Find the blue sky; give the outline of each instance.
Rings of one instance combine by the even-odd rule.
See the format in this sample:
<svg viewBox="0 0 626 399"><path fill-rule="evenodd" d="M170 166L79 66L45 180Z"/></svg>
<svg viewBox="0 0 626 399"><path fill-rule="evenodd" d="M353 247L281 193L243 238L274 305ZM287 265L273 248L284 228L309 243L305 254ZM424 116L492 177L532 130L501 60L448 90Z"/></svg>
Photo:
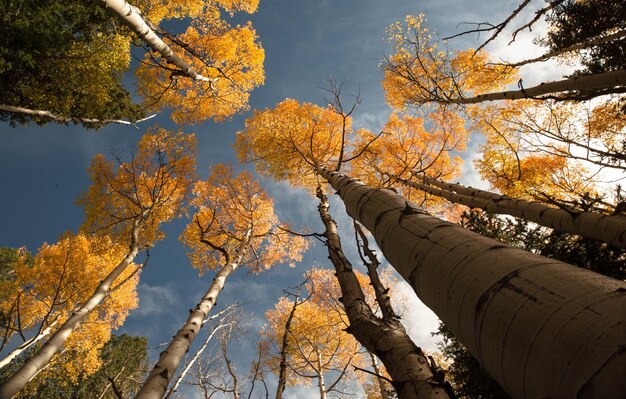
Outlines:
<svg viewBox="0 0 626 399"><path fill-rule="evenodd" d="M329 78L345 82L345 94L360 92L364 102L355 114L354 127L380 131L389 113L380 84L382 73L378 67L383 55L390 53L385 39L385 27L409 14L425 13L431 26L443 36L457 32L457 24L464 21L499 22L517 5L516 1L485 1L327 0L311 1L261 0L259 12L249 17L257 31L266 53L266 84L252 92L250 103L252 109L269 108L287 97L323 104L321 87L325 87ZM109 154L111 149L124 150L134 145L144 131L122 126L113 125L96 132L73 126L48 125L11 128L8 124L0 124L0 246L16 247L25 246L33 253L44 242L55 242L65 230L76 231L83 219L82 210L73 203L89 183L86 171L93 156L98 153ZM151 347L167 340L174 334L207 287L212 277L209 273L202 278L192 269L177 238L188 221L178 220L164 227L167 237L152 250L149 265L143 273L139 289L141 302L120 331L148 336ZM258 276L249 275L242 269L229 280L217 303L226 306L235 301L242 302L252 321L249 339L243 340L233 351L241 374L246 374L254 355L257 330L263 322L263 313L273 305L284 289L299 283L305 270L312 266L329 267L324 248L318 245L312 248L298 267L279 266ZM219 125L209 122L184 129L197 134L199 174L206 177L209 165L220 162L236 162L232 148L236 134L249 112ZM274 199L280 216L288 222L310 226L314 231L321 231L314 202L306 192L292 189L285 184L262 180L263 184ZM436 319L422 308L412 308L406 317L418 345L432 350L434 342L429 333L436 327ZM352 240L351 226L339 202L334 199L332 211L342 226L346 244ZM505 48L506 41L493 45L504 56L518 57L530 53L529 38L521 37L521 50ZM470 166L480 139L475 139L468 149L465 181L476 185L478 181ZM523 80L529 85L553 74L548 65ZM452 49L476 46L475 37L466 37L450 43ZM155 118L162 127L176 129L165 111ZM354 249L349 246L348 253L354 255ZM405 287L396 287L412 295ZM142 127L152 126L152 121Z"/></svg>

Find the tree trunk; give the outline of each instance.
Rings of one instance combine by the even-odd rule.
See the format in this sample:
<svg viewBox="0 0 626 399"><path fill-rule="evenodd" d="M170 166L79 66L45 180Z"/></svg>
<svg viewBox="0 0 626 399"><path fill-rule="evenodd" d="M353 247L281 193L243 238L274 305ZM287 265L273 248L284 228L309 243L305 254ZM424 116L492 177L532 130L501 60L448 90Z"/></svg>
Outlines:
<svg viewBox="0 0 626 399"><path fill-rule="evenodd" d="M360 285L353 271L350 263L343 252L336 224L328 212L329 204L327 198L318 186L317 196L320 200L318 211L326 229L324 233L330 259L336 270L336 274L343 296L339 300L343 303L350 325L346 331L354 336L364 347L378 356L385 366L391 378L399 399L430 398L449 398L442 385L433 380L433 373L422 351L411 341L398 320L392 321L384 321L376 317L366 302Z"/></svg>
<svg viewBox="0 0 626 399"><path fill-rule="evenodd" d="M280 353L280 361L279 366L278 381L275 399L281 399L286 385L287 357L288 345L289 347L288 337L290 332L291 324L295 314L295 312L299 303L298 302L300 295L300 287L298 287L298 290L294 300L294 304L290 312L285 324L285 331L283 335L281 344Z"/></svg>
<svg viewBox="0 0 626 399"><path fill-rule="evenodd" d="M226 324L221 324L213 329L203 344L196 352L193 357L185 367L177 378L173 386L167 393L164 398L165 399L170 398L172 394L176 393L182 382L195 363L204 351L212 339L219 330L227 326Z"/></svg>
<svg viewBox="0 0 626 399"><path fill-rule="evenodd" d="M53 121L66 124L72 123L93 124L99 123L104 124L110 124L110 123L126 125L130 125L138 129L137 123L139 123L152 118L156 116L156 114L151 115L151 116L134 121L130 121L115 119L101 119L78 117L59 116L52 113L50 111L29 109L22 107L0 104L0 111L15 113L53 120Z"/></svg>
<svg viewBox="0 0 626 399"><path fill-rule="evenodd" d="M626 248L626 217L605 215L597 213L563 209L551 207L537 202L532 202L472 188L468 188L458 184L452 184L440 182L434 179L427 179L427 182L443 189L439 189L423 184L396 178L404 184L424 191L430 194L446 199L451 202L464 205L473 208L479 208L491 214L505 214L521 218L558 231L578 235L605 242L619 248Z"/></svg>
<svg viewBox="0 0 626 399"><path fill-rule="evenodd" d="M374 372L376 375L376 379L378 384L381 397L381 399L388 399L388 395L386 390L385 387L385 383L382 377L381 376L381 371L378 365L378 363L377 359L375 355L369 351L368 352L368 353L371 359Z"/></svg>
<svg viewBox="0 0 626 399"><path fill-rule="evenodd" d="M320 395L320 399L326 399L327 395L322 367L322 361L321 356L318 352L318 357L317 361L318 367L318 387Z"/></svg>
<svg viewBox="0 0 626 399"><path fill-rule="evenodd" d="M136 243L136 233L135 235L129 253L120 263L97 287L91 297L62 324L36 354L31 357L12 375L0 385L0 399L10 399L15 395L39 372L49 363L54 355L60 350L67 339L70 335L79 325L84 319L88 315L106 298L113 282L119 277L135 258L139 251L139 247Z"/></svg>
<svg viewBox="0 0 626 399"><path fill-rule="evenodd" d="M38 342L45 337L50 334L53 328L57 324L58 318L35 336L27 340L13 350L3 358L0 362L0 369L4 368L7 365L15 358L23 352L34 344Z"/></svg>
<svg viewBox="0 0 626 399"><path fill-rule="evenodd" d="M568 91L598 89L606 89L618 86L622 86L626 85L626 70L619 70L609 72L583 76L552 82L544 82L539 85L520 90L486 93L472 97L432 100L441 103L464 104L473 104L487 101L525 99L530 98L537 98L541 99L541 96L560 93Z"/></svg>
<svg viewBox="0 0 626 399"><path fill-rule="evenodd" d="M626 334L626 283L590 271L510 247L429 215L392 190L374 189L354 179L320 168L320 174L327 179L343 200L348 213L363 224L373 235L388 261L413 288L420 299L433 310L501 386L514 398L607 398L626 391L624 338Z"/></svg>
<svg viewBox="0 0 626 399"><path fill-rule="evenodd" d="M158 361L148 376L141 389L137 394L136 399L161 399L166 392L168 386L182 360L202 326L204 320L212 308L229 275L237 269L246 252L246 247L250 238L251 231L249 230L241 243L233 260L229 262L220 269L209 288L201 300L191 312L183 326L176 334L166 349L161 353Z"/></svg>
<svg viewBox="0 0 626 399"><path fill-rule="evenodd" d="M134 32L154 50L160 54L167 62L176 66L185 75L195 80L207 81L211 82L213 79L208 78L201 75L196 72L193 67L177 55L173 51L148 25L137 8L131 5L124 0L101 0L104 6L109 8L123 20L130 28Z"/></svg>

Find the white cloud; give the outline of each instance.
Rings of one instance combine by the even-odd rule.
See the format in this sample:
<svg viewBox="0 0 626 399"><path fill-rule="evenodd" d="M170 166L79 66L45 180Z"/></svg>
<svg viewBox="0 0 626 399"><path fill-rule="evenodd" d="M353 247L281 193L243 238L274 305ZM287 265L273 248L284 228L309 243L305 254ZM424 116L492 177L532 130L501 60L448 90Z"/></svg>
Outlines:
<svg viewBox="0 0 626 399"><path fill-rule="evenodd" d="M152 316L169 312L173 307L176 302L176 296L172 287L163 285L157 285L153 286L142 282L138 287L140 306L133 312L133 316Z"/></svg>
<svg viewBox="0 0 626 399"><path fill-rule="evenodd" d="M433 351L437 349L436 344L440 339L436 336L432 336L432 332L437 331L439 324L439 319L427 306L423 304L415 294L412 288L403 280L399 280L392 288L393 295L392 298L405 297L409 299L406 303L401 306L407 308L402 317L402 322L413 342L418 346L427 351Z"/></svg>

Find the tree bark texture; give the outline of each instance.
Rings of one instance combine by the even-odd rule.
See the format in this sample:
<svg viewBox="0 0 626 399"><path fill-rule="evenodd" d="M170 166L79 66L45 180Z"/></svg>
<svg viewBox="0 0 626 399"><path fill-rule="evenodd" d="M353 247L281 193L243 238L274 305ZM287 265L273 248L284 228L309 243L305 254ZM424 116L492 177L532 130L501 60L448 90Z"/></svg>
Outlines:
<svg viewBox="0 0 626 399"><path fill-rule="evenodd" d="M375 355L368 351L368 353L371 359L372 363L372 367L376 376L376 378L378 385L381 397L381 399L388 399L388 395L386 390L385 387L385 383L382 377L381 376L381 371L378 365L378 363L377 359Z"/></svg>
<svg viewBox="0 0 626 399"><path fill-rule="evenodd" d="M203 344L196 352L192 358L185 367L177 378L174 384L167 393L164 397L164 399L168 399L174 394L176 393L182 382L193 366L198 359L202 354L207 347L210 342L217 332L222 328L226 327L228 325L222 324L213 329Z"/></svg>
<svg viewBox="0 0 626 399"><path fill-rule="evenodd" d="M297 294L294 299L294 303L285 324L285 330L282 339L280 351L280 358L277 389L275 399L281 399L285 389L286 385L287 359L287 354L289 346L289 335L291 331L291 325L297 308L299 304L300 290L300 286L298 288Z"/></svg>
<svg viewBox="0 0 626 399"><path fill-rule="evenodd" d="M213 307L220 292L223 288L229 275L237 269L246 252L246 247L250 238L249 230L232 260L222 267L216 275L213 281L201 300L190 313L182 328L176 334L168 346L160 355L159 359L150 373L137 395L135 399L161 399L165 394L168 386L181 362L201 328L205 319Z"/></svg>
<svg viewBox="0 0 626 399"><path fill-rule="evenodd" d="M614 87L626 85L626 70L617 70L617 71L588 75L551 82L545 82L535 86L519 90L487 93L478 95L473 97L467 97L447 99L433 100L442 103L465 104L473 104L487 101L504 100L511 100L533 98L540 98L543 96L570 91L596 89L606 89Z"/></svg>
<svg viewBox="0 0 626 399"><path fill-rule="evenodd" d="M49 119L57 122L66 124L73 123L94 124L98 123L105 124L110 124L112 123L132 126L137 129L140 128L136 125L139 123L152 118L156 116L156 114L151 115L151 116L134 121L130 121L115 119L104 119L104 120L92 118L77 117L59 116L45 110L36 110L22 107L0 104L0 111L15 113Z"/></svg>
<svg viewBox="0 0 626 399"><path fill-rule="evenodd" d="M105 299L109 292L112 284L124 271L133 261L139 251L139 247L135 244L136 236L128 254L120 263L98 286L89 299L77 310L55 331L44 345L31 357L12 375L0 384L0 399L10 399L15 395L39 372L48 364L56 353L60 350L67 339L85 318L88 315Z"/></svg>
<svg viewBox="0 0 626 399"><path fill-rule="evenodd" d="M626 216L611 216L598 213L564 209L551 207L537 202L532 202L490 192L466 187L458 184L443 183L433 179L427 178L426 182L440 188L431 187L425 184L399 179L403 184L413 187L455 203L467 206L471 208L479 208L491 214L505 214L521 218L558 231L578 235L605 242L619 248L626 248Z"/></svg>
<svg viewBox="0 0 626 399"><path fill-rule="evenodd" d="M0 369L11 363L13 359L14 359L30 347L44 338L51 333L53 328L57 323L58 319L57 319L36 335L29 339L24 342L4 357L0 362Z"/></svg>
<svg viewBox="0 0 626 399"><path fill-rule="evenodd" d="M510 247L427 214L401 196L390 190L372 188L354 179L320 168L319 173L327 179L343 200L349 215L362 223L373 235L387 260L413 288L420 299L433 310L501 386L514 398L613 398L617 392L626 392L626 382L623 372L626 368L625 340L626 334L626 283L590 271Z"/></svg>
<svg viewBox="0 0 626 399"><path fill-rule="evenodd" d="M195 71L191 65L177 55L148 25L136 7L133 6L124 0L101 0L105 7L109 8L123 20L130 28L134 32L154 50L160 54L167 62L176 66L183 73L194 80L209 81L212 80L199 74Z"/></svg>
<svg viewBox="0 0 626 399"><path fill-rule="evenodd" d="M434 375L421 349L415 346L399 321L395 318L391 320L383 320L376 317L366 302L360 285L353 271L350 263L343 252L336 224L329 212L329 203L322 191L318 187L317 195L320 200L318 211L326 229L325 234L329 257L336 270L336 274L342 293L341 301L348 317L350 326L345 330L351 334L367 349L380 358L391 378L399 399L432 398L449 398L443 386L433 379Z"/></svg>
<svg viewBox="0 0 626 399"><path fill-rule="evenodd" d="M320 395L320 399L325 399L327 398L327 394L322 366L322 361L321 356L318 352L317 366L318 364L318 387Z"/></svg>

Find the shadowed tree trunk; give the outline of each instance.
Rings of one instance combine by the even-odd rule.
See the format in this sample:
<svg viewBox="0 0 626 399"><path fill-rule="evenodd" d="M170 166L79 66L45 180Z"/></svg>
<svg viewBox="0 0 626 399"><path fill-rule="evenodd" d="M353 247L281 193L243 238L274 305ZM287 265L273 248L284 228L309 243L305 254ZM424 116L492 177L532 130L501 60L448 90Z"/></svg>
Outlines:
<svg viewBox="0 0 626 399"><path fill-rule="evenodd" d="M574 234L602 241L619 248L626 248L626 217L620 216L611 216L598 213L563 209L551 207L540 203L528 201L456 184L446 183L425 176L424 181L437 187L397 178L395 179L406 185L416 188L454 203L460 204L473 208L479 208L491 214L505 214L521 218L562 232Z"/></svg>
<svg viewBox="0 0 626 399"><path fill-rule="evenodd" d="M531 98L552 98L552 96L559 96L565 92L574 91L580 91L598 89L608 89L626 85L626 70L618 70L609 72L588 75L551 82L545 82L535 86L518 90L480 94L473 97L447 98L434 98L430 100L436 102L446 104L473 104L487 101L504 100L511 100ZM563 98L567 98L566 94Z"/></svg>
<svg viewBox="0 0 626 399"><path fill-rule="evenodd" d="M250 239L250 230L249 230L231 261L227 263L219 270L209 288L201 300L191 312L183 327L179 330L165 350L161 353L158 361L148 376L141 389L135 399L160 399L165 395L167 388L179 365L200 330L206 317L213 307L220 292L223 288L227 278L237 269L245 256L246 248Z"/></svg>
<svg viewBox="0 0 626 399"><path fill-rule="evenodd" d="M626 392L624 338L626 334L626 283L563 263L510 247L431 216L391 190L374 189L356 180L319 167L319 174L327 179L343 200L349 215L363 224L373 235L388 261L413 288L421 300L430 307L504 389L512 396L518 398L613 398L616 392Z"/></svg>
<svg viewBox="0 0 626 399"><path fill-rule="evenodd" d="M398 318L392 317L381 319L375 316L366 301L360 285L352 269L352 265L344 255L336 223L330 215L328 199L319 186L316 194L320 202L318 209L319 213L326 230L324 234L330 259L336 270L336 275L343 295L341 300L351 325L345 330L353 335L364 347L379 357L385 366L391 378L399 399L420 398L449 398L441 384L433 379L434 375L422 351L412 341L406 333Z"/></svg>

